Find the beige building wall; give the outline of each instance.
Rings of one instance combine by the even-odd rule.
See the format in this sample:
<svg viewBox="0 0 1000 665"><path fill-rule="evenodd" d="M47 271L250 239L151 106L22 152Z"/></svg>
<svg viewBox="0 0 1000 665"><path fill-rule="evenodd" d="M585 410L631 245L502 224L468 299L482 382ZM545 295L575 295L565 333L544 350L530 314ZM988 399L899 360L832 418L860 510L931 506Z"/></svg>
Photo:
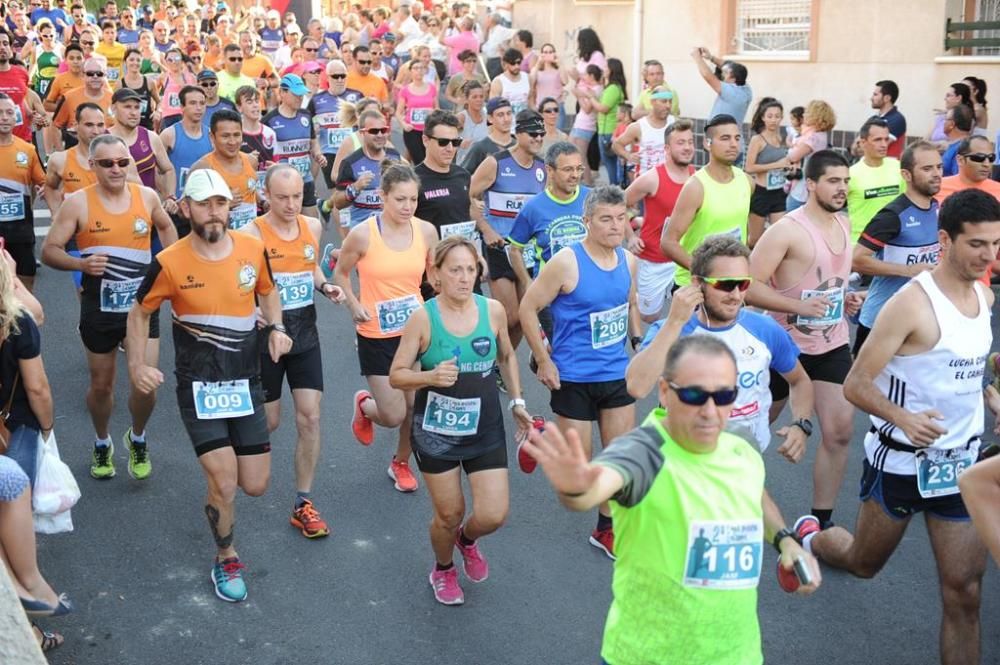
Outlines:
<svg viewBox="0 0 1000 665"><path fill-rule="evenodd" d="M972 74L988 81L995 107L990 134L1000 128L1000 88L1000 58L947 57L943 46L946 17L960 18L963 4L960 0L813 0L813 55L806 61L784 61L746 56L737 58L749 68L749 80L756 101L765 95L777 97L789 108L819 97L831 103L838 113L838 129L854 131L871 113L868 101L875 81L885 78L895 80L901 88L899 107L907 118L910 136L927 133L933 119L933 109L942 107L946 85ZM583 0L517 0L514 25L533 30L537 47L544 42L554 43L565 62L572 63L577 30L592 26L599 34L609 57L619 57L624 63L632 97L637 89L638 64L653 57L664 63L668 82L678 90L684 116L707 117L715 95L700 77L689 52L696 46L705 46L716 54L728 55L729 38L723 34L737 0L644 0L590 3Z"/></svg>

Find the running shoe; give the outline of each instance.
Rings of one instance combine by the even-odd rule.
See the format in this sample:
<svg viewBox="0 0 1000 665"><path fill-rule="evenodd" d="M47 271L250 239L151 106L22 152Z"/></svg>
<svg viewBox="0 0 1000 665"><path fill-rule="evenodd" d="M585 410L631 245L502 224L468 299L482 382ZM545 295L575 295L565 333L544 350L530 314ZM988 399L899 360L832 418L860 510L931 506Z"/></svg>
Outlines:
<svg viewBox="0 0 1000 665"><path fill-rule="evenodd" d="M447 605L460 605L464 603L464 594L458 583L458 574L456 566L452 566L450 569L442 571L435 567L432 571L429 577L429 581L432 587L435 598L439 603Z"/></svg>
<svg viewBox="0 0 1000 665"><path fill-rule="evenodd" d="M239 602L245 600L247 596L247 589L243 577L243 572L246 567L240 561L238 557L231 557L220 561L216 560L211 571L211 576L216 595L221 599L227 602Z"/></svg>
<svg viewBox="0 0 1000 665"><path fill-rule="evenodd" d="M614 535L613 528L598 529L596 527L589 538L589 543L593 546L602 551L612 560L616 560L614 553Z"/></svg>
<svg viewBox="0 0 1000 665"><path fill-rule="evenodd" d="M389 476L394 482L395 489L400 492L406 493L413 492L418 489L418 483L407 462L402 462L393 457L390 465L387 471Z"/></svg>
<svg viewBox="0 0 1000 665"><path fill-rule="evenodd" d="M310 500L304 500L301 506L294 509L289 522L294 526L300 529L303 535L307 538L318 538L328 536L330 531L328 526Z"/></svg>
<svg viewBox="0 0 1000 665"><path fill-rule="evenodd" d="M320 219L323 225L324 229L330 227L332 208L328 207L330 201L326 200L321 200L318 206L318 211Z"/></svg>
<svg viewBox="0 0 1000 665"><path fill-rule="evenodd" d="M322 256L319 264L324 277L327 281L331 281L333 278L334 270L337 262L335 257L333 255L335 248L332 243L327 243L323 249Z"/></svg>
<svg viewBox="0 0 1000 665"><path fill-rule="evenodd" d="M132 428L130 427L123 436L123 442L129 451L128 473L134 479L139 480L143 480L149 477L151 473L151 464L146 443L136 444L132 439Z"/></svg>
<svg viewBox="0 0 1000 665"><path fill-rule="evenodd" d="M456 538L456 546L462 555L464 572L470 581L477 583L485 581L488 577L489 573L488 564L475 542L471 546L466 546L462 544L459 538Z"/></svg>
<svg viewBox="0 0 1000 665"><path fill-rule="evenodd" d="M522 440L517 447L517 459L520 470L527 474L533 473L537 467L537 462L524 448L525 440Z"/></svg>
<svg viewBox="0 0 1000 665"><path fill-rule="evenodd" d="M368 446L372 444L374 437L374 425L371 419L365 415L361 407L363 401L372 397L370 392L366 390L359 390L354 395L354 413L351 424L353 433L358 441L363 445Z"/></svg>
<svg viewBox="0 0 1000 665"><path fill-rule="evenodd" d="M115 468L113 460L113 452L114 454L113 442L106 447L94 446L90 471L91 476L96 479L112 479L115 475Z"/></svg>
<svg viewBox="0 0 1000 665"><path fill-rule="evenodd" d="M797 519L793 526L793 530L797 539L801 544L809 534L819 533L821 530L821 525L819 519L812 515L804 515Z"/></svg>

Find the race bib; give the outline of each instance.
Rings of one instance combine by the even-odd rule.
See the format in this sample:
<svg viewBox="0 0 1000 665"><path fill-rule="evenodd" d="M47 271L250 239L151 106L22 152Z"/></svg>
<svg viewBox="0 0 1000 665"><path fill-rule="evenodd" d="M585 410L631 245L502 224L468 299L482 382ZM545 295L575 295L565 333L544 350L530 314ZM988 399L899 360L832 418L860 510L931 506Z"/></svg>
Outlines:
<svg viewBox="0 0 1000 665"><path fill-rule="evenodd" d="M257 188L258 196L262 197L265 189L265 184L267 171L263 170L261 171L257 171Z"/></svg>
<svg viewBox="0 0 1000 665"><path fill-rule="evenodd" d="M298 273L274 273L274 279L278 288L283 311L305 307L313 303L313 291L314 287L313 274L310 270Z"/></svg>
<svg viewBox="0 0 1000 665"><path fill-rule="evenodd" d="M426 431L448 436L469 436L477 434L481 408L481 398L468 398L464 399L445 396L429 390L427 396L427 403L424 414L422 428Z"/></svg>
<svg viewBox="0 0 1000 665"><path fill-rule="evenodd" d="M346 208L339 211L339 220L341 228L351 228L351 208Z"/></svg>
<svg viewBox="0 0 1000 665"><path fill-rule="evenodd" d="M442 240L450 236L459 235L475 243L478 239L478 233L476 230L476 224L473 220L450 224L445 224L440 227L440 232Z"/></svg>
<svg viewBox="0 0 1000 665"><path fill-rule="evenodd" d="M327 148L327 152L332 153L336 153L339 149L345 138L351 134L352 130L348 127L342 127L338 128L331 128L326 130L326 139L323 143Z"/></svg>
<svg viewBox="0 0 1000 665"><path fill-rule="evenodd" d="M242 417L252 415L254 411L248 378L229 382L207 382L193 381L192 386L195 407L197 418L201 420L210 420Z"/></svg>
<svg viewBox="0 0 1000 665"><path fill-rule="evenodd" d="M590 321L592 336L592 348L598 349L620 343L625 339L628 325L628 302L617 307L603 311L590 313Z"/></svg>
<svg viewBox="0 0 1000 665"><path fill-rule="evenodd" d="M787 181L786 175L783 169L772 169L767 172L767 185L766 187L768 191L782 189Z"/></svg>
<svg viewBox="0 0 1000 665"><path fill-rule="evenodd" d="M396 333L402 330L413 311L420 307L420 302L416 295L410 295L386 301L376 302L376 310L380 332L384 334Z"/></svg>
<svg viewBox="0 0 1000 665"><path fill-rule="evenodd" d="M133 279L117 281L102 279L100 294L100 311L107 313L127 313L135 301L137 292L143 279L142 277Z"/></svg>
<svg viewBox="0 0 1000 665"><path fill-rule="evenodd" d="M15 108L15 120L14 125L19 126L23 124L24 120L22 112L20 105L16 105Z"/></svg>
<svg viewBox="0 0 1000 665"><path fill-rule="evenodd" d="M140 116L144 116L147 114L149 106L149 99L141 99L140 102Z"/></svg>
<svg viewBox="0 0 1000 665"><path fill-rule="evenodd" d="M109 68L107 71L107 77L110 82L114 82L118 80L120 75L119 69L115 68Z"/></svg>
<svg viewBox="0 0 1000 665"><path fill-rule="evenodd" d="M726 522L694 521L690 524L683 584L688 587L728 590L756 588L761 570L762 559L763 526L760 521L747 520Z"/></svg>
<svg viewBox="0 0 1000 665"><path fill-rule="evenodd" d="M306 155L287 158L288 164L295 168L304 179L311 177L311 158L307 155Z"/></svg>
<svg viewBox="0 0 1000 665"><path fill-rule="evenodd" d="M171 93L168 98L168 107L173 108L178 108L181 106L180 101L179 94L175 93Z"/></svg>
<svg viewBox="0 0 1000 665"><path fill-rule="evenodd" d="M922 498L930 498L951 495L959 493L958 482L958 477L976 461L977 452L966 448L959 448L947 450L942 450L931 448L925 448L917 451L914 455L918 490Z"/></svg>
<svg viewBox="0 0 1000 665"><path fill-rule="evenodd" d="M242 203L229 211L229 227L234 230L240 229L254 220L257 215L257 209L255 204L247 203Z"/></svg>
<svg viewBox="0 0 1000 665"><path fill-rule="evenodd" d="M410 125L420 125L424 124L432 109L422 108L410 109Z"/></svg>
<svg viewBox="0 0 1000 665"><path fill-rule="evenodd" d="M0 222L22 221L25 217L25 210L24 197L21 193L5 192L0 194Z"/></svg>
<svg viewBox="0 0 1000 665"><path fill-rule="evenodd" d="M522 258L522 262L529 274L531 274L536 265L536 245L534 239L521 248ZM511 261L510 246L508 245L504 248L509 262Z"/></svg>
<svg viewBox="0 0 1000 665"><path fill-rule="evenodd" d="M818 317L806 317L799 315L796 320L797 325L802 325L816 327L825 327L834 325L840 322L844 313L844 300L845 290L841 287L823 290L803 290L800 297L801 301L818 296L826 296L831 303L824 314Z"/></svg>

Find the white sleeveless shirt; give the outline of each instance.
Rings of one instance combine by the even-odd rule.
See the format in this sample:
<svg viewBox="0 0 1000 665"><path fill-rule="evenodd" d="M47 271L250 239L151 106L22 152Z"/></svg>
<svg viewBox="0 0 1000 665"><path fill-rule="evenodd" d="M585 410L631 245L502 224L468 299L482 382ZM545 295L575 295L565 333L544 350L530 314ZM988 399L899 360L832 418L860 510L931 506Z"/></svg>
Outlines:
<svg viewBox="0 0 1000 665"><path fill-rule="evenodd" d="M638 165L637 175L655 168L666 161L664 135L665 129L675 122L674 116L668 115L666 125L661 128L652 127L648 115L643 117L638 121L640 130L639 151L640 161Z"/></svg>
<svg viewBox="0 0 1000 665"><path fill-rule="evenodd" d="M530 85L528 76L522 72L517 81L512 81L505 72L498 77L501 83L501 91L500 96L505 98L511 103L513 115L515 115L522 110L528 108Z"/></svg>
<svg viewBox="0 0 1000 665"><path fill-rule="evenodd" d="M929 351L909 356L894 355L873 383L889 400L910 412L917 412L934 409L940 412L945 418L935 423L948 431L931 446L932 449L951 450L968 446L973 455L978 453L979 439L984 430L985 417L982 379L992 340L990 312L981 284L975 283L980 312L972 319L962 314L939 288L928 270L912 279L928 296L941 334L937 343ZM881 443L876 432L865 437L866 458L876 468L898 475L917 475L913 453L890 449ZM912 444L902 430L891 423L872 415L870 419L874 428L885 437L908 446Z"/></svg>

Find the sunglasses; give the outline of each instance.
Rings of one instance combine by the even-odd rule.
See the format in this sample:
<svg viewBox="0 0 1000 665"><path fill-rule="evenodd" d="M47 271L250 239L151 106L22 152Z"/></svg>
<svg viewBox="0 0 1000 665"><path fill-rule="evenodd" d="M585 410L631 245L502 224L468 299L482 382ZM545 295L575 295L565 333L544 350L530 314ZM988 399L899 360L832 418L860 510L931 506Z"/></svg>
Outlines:
<svg viewBox="0 0 1000 665"><path fill-rule="evenodd" d="M677 394L679 400L684 404L692 406L702 406L711 398L716 406L727 406L732 404L736 401L738 394L738 387L722 389L714 391L709 391L697 386L679 386L671 382L667 385Z"/></svg>
<svg viewBox="0 0 1000 665"><path fill-rule="evenodd" d="M319 49L317 48L305 48L304 50L307 52L318 52Z"/></svg>
<svg viewBox="0 0 1000 665"><path fill-rule="evenodd" d="M360 65L369 65L373 62L370 60L356 60L356 62Z"/></svg>
<svg viewBox="0 0 1000 665"><path fill-rule="evenodd" d="M129 165L131 160L128 158L123 158L119 159L100 159L94 160L94 163L102 168L109 169L116 165L121 168L127 168Z"/></svg>
<svg viewBox="0 0 1000 665"><path fill-rule="evenodd" d="M80 41L81 46L94 46L96 42L92 41L84 41Z"/></svg>
<svg viewBox="0 0 1000 665"><path fill-rule="evenodd" d="M731 292L737 289L741 292L747 291L752 283L752 277L721 278L703 277L699 276L699 279L708 284L714 289L726 292Z"/></svg>
<svg viewBox="0 0 1000 665"><path fill-rule="evenodd" d="M243 58L241 57L231 57L227 59L230 62L243 62Z"/></svg>
<svg viewBox="0 0 1000 665"><path fill-rule="evenodd" d="M529 135L528 136L534 139L544 138L545 134L545 132L525 132Z"/></svg>
<svg viewBox="0 0 1000 665"><path fill-rule="evenodd" d="M202 87L215 87L219 84L218 83L217 81L204 81L200 83L201 88Z"/></svg>
<svg viewBox="0 0 1000 665"><path fill-rule="evenodd" d="M105 73L101 71L88 71L84 73L88 77L104 77Z"/></svg>
<svg viewBox="0 0 1000 665"><path fill-rule="evenodd" d="M542 109L542 113L549 114L553 114L558 113L559 110L558 107L547 107L549 108Z"/></svg>
<svg viewBox="0 0 1000 665"><path fill-rule="evenodd" d="M439 147L444 148L450 145L455 148L459 148L463 140L462 138L456 138L452 139L439 137L426 136L431 141L435 141Z"/></svg>
<svg viewBox="0 0 1000 665"><path fill-rule="evenodd" d="M347 78L347 74L329 74L328 77L335 80L342 80Z"/></svg>
<svg viewBox="0 0 1000 665"><path fill-rule="evenodd" d="M388 134L391 130L387 127L379 127L375 128L371 128L360 130L371 135L379 135Z"/></svg>
<svg viewBox="0 0 1000 665"><path fill-rule="evenodd" d="M518 60L513 62L509 62L506 64L513 66L519 66L523 63L522 62L521 60Z"/></svg>
<svg viewBox="0 0 1000 665"><path fill-rule="evenodd" d="M972 161L977 163L990 162L994 162L996 158L996 153L969 153L962 156Z"/></svg>

